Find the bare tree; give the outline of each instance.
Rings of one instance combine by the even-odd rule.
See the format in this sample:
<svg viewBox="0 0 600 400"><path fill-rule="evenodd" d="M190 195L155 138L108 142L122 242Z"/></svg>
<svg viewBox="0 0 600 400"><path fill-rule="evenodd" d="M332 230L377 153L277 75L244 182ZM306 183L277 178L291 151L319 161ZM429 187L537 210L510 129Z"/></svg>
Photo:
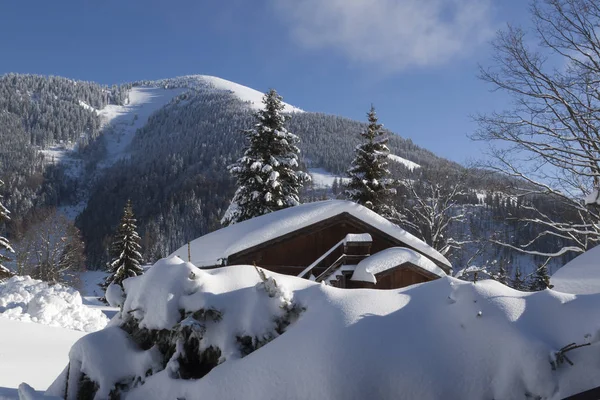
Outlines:
<svg viewBox="0 0 600 400"><path fill-rule="evenodd" d="M568 252L582 252L600 242L600 209L586 205L584 199L597 191L600 181L600 44L597 28L600 24L600 3L594 0L533 0L531 7L533 26L532 33L511 26L499 35L493 44L495 52L495 67L480 70L481 79L491 84L493 89L505 92L512 96L513 106L505 111L476 117L480 128L473 138L489 142L493 161L487 166L525 182L514 189L519 196L543 195L570 211L568 216L558 217L530 205L524 205L530 212L522 221L538 224L544 227L534 240L511 247L530 254L558 256ZM534 251L536 241L549 235L556 237L564 244L555 252Z"/></svg>
<svg viewBox="0 0 600 400"><path fill-rule="evenodd" d="M460 206L460 198L467 195L465 183L467 172L445 172L423 169L418 176L405 177L399 180L401 191L404 195L402 201L397 207L397 212L394 219L398 224L409 229L427 243L442 254L447 254L452 248L460 248L465 242L449 235L452 223L464 222L466 217L465 209Z"/></svg>
<svg viewBox="0 0 600 400"><path fill-rule="evenodd" d="M26 233L15 242L16 257L19 274L28 274L34 278L53 283L60 282L65 282L72 285L77 283L77 273L83 269L85 263L84 246L79 230L63 215L53 210L49 210L39 217L38 221L29 228Z"/></svg>

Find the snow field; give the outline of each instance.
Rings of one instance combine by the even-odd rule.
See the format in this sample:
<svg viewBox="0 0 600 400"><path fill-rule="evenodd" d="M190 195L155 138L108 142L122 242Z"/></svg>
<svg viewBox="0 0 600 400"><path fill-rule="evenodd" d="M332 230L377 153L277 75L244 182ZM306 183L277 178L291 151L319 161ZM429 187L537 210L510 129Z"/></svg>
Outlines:
<svg viewBox="0 0 600 400"><path fill-rule="evenodd" d="M17 399L16 389L24 381L38 390L45 390L67 365L69 350L74 343L86 334L84 332L3 318L0 314L0 399Z"/></svg>

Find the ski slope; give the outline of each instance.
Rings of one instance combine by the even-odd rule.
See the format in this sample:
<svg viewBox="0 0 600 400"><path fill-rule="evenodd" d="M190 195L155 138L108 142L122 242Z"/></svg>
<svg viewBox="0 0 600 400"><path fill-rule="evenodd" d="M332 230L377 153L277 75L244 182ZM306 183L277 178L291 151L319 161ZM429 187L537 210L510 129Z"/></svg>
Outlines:
<svg viewBox="0 0 600 400"><path fill-rule="evenodd" d="M127 157L130 145L134 137L137 130L145 126L149 118L152 114L166 105L175 97L187 91L187 88L174 88L168 89L153 87L133 87L129 93L129 104L123 106L115 105L109 105L98 111L100 117L104 128L104 137L106 142L107 152L107 158L99 165L103 168L109 167L122 158Z"/></svg>
<svg viewBox="0 0 600 400"><path fill-rule="evenodd" d="M412 172L413 170L421 167L420 165L416 163L393 154L388 154L388 158L393 161L403 165L408 169Z"/></svg>
<svg viewBox="0 0 600 400"><path fill-rule="evenodd" d="M311 183L314 188L322 189L323 188L332 188L333 184L336 179L341 179L345 183L349 183L350 179L346 177L341 177L329 172L322 168L308 168L308 172L311 177Z"/></svg>

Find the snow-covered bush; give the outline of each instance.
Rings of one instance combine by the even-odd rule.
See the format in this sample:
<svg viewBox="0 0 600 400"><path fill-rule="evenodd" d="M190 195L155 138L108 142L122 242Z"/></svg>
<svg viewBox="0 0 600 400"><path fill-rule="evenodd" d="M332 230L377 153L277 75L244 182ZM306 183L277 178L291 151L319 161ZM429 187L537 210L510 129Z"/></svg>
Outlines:
<svg viewBox="0 0 600 400"><path fill-rule="evenodd" d="M0 282L0 317L29 322L33 322L88 332L96 331L105 327L109 319L99 310L90 308L84 305L80 294L75 289L58 284L50 285L45 282L33 279L27 276L15 276L7 280Z"/></svg>
<svg viewBox="0 0 600 400"><path fill-rule="evenodd" d="M175 380L201 379L218 365L247 355L282 334L298 317L304 308L294 301L293 293L263 271L249 266L232 267L208 271L203 271L175 256L158 262L143 275L123 280L124 297L110 286L106 296L110 302L121 305L121 311L110 323L109 328L82 338L70 351L70 365L49 391L67 398L117 398L122 393L144 384L148 378L160 371Z"/></svg>

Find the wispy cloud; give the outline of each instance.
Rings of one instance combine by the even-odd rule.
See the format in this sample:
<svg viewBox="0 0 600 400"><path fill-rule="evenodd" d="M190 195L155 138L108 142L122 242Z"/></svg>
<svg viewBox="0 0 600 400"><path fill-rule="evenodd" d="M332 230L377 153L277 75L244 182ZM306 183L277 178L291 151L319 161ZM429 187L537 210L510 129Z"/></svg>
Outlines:
<svg viewBox="0 0 600 400"><path fill-rule="evenodd" d="M491 13L491 0L273 0L276 8L290 26L292 37L303 46L313 49L332 49L338 51L355 62L377 65L385 71L397 71L412 67L441 65L471 52L479 45L488 40L493 33Z"/></svg>

